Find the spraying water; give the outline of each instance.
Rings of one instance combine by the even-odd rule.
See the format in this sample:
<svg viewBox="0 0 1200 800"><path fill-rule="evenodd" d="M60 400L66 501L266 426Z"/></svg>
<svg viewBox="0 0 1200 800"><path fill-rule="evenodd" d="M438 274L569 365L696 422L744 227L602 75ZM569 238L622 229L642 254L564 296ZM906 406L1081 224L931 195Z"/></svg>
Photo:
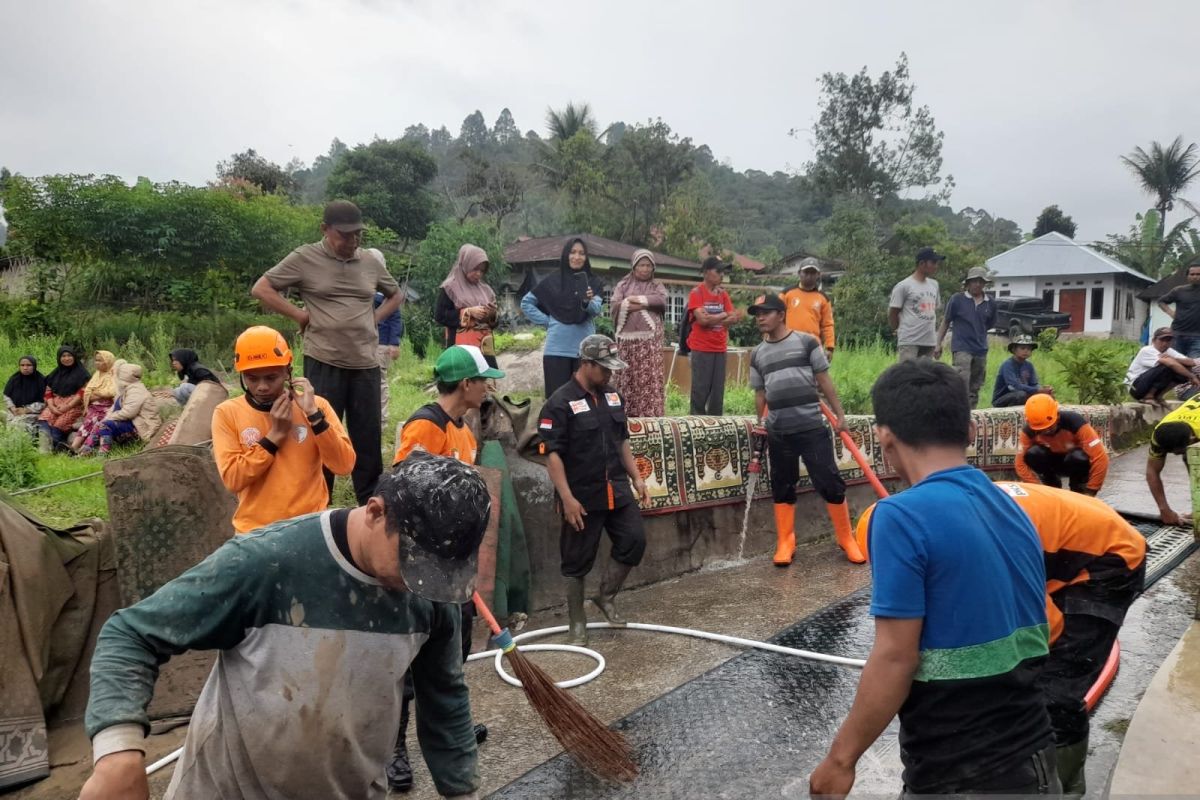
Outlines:
<svg viewBox="0 0 1200 800"><path fill-rule="evenodd" d="M746 485L746 501L736 560L742 562L744 554L744 547L747 534L751 507L754 497L757 482L762 468L761 463L766 444L765 430L757 429L752 433L751 456L746 471L747 478Z"/></svg>

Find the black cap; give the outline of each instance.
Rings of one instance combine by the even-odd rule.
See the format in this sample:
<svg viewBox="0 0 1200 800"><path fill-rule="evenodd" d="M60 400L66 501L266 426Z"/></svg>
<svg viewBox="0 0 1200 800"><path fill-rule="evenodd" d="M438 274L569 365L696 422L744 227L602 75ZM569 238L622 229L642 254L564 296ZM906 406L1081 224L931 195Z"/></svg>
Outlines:
<svg viewBox="0 0 1200 800"><path fill-rule="evenodd" d="M925 261L944 261L947 256L937 253L933 247L924 247L917 252L916 257L916 262L919 263Z"/></svg>
<svg viewBox="0 0 1200 800"><path fill-rule="evenodd" d="M776 294L769 294L757 297L755 301L749 308L748 311L751 315L756 315L759 313L773 311L786 312L786 307L782 299Z"/></svg>
<svg viewBox="0 0 1200 800"><path fill-rule="evenodd" d="M718 271L725 272L731 269L731 265L724 262L719 258L715 256L707 257L702 264L702 271L716 270Z"/></svg>
<svg viewBox="0 0 1200 800"><path fill-rule="evenodd" d="M332 227L341 233L349 233L361 230L365 227L363 223L361 210L353 203L348 201L333 201L326 204L323 216L323 223Z"/></svg>
<svg viewBox="0 0 1200 800"><path fill-rule="evenodd" d="M400 573L411 592L431 601L462 603L471 599L478 565L478 550L490 518L491 498L484 480L477 471L456 459L414 451L390 472L381 476L375 493L384 500L389 531L399 530Z"/></svg>

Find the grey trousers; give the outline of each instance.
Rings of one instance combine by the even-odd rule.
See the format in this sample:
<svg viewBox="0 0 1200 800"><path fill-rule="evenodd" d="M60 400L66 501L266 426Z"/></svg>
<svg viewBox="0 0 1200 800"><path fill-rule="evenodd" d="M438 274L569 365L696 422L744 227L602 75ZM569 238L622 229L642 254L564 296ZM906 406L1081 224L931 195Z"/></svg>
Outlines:
<svg viewBox="0 0 1200 800"><path fill-rule="evenodd" d="M918 358L926 358L931 357L934 349L932 345L928 346L920 345L909 345L903 344L897 346L898 361L912 360Z"/></svg>
<svg viewBox="0 0 1200 800"><path fill-rule="evenodd" d="M695 415L721 416L723 412L723 404L726 369L726 353L701 352L693 350L689 355L691 370L690 414Z"/></svg>
<svg viewBox="0 0 1200 800"><path fill-rule="evenodd" d="M971 408L976 408L978 401L979 393L985 378L987 363L987 354L978 355L963 351L953 352L953 365L967 386L970 400Z"/></svg>

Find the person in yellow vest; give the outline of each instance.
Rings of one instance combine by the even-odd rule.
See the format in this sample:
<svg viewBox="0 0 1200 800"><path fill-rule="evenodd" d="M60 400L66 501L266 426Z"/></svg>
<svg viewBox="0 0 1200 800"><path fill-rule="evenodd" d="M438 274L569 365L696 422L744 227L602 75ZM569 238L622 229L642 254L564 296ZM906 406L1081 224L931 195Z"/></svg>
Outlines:
<svg viewBox="0 0 1200 800"><path fill-rule="evenodd" d="M1189 445L1200 440L1200 396L1196 396L1166 415L1155 427L1152 433L1145 475L1149 490L1159 510L1162 523L1170 525L1191 525L1191 514L1180 514L1171 509L1166 497L1161 475L1168 454L1184 456Z"/></svg>
<svg viewBox="0 0 1200 800"><path fill-rule="evenodd" d="M832 360L835 344L834 316L830 299L820 288L821 276L819 267L813 263L805 263L800 270L799 285L779 295L786 305L785 321L789 330L812 335L822 344L828 361Z"/></svg>
<svg viewBox="0 0 1200 800"><path fill-rule="evenodd" d="M212 423L213 452L220 478L226 487L237 496L238 506L232 521L236 533L245 533L284 519L324 510L330 502L322 467L337 475L349 475L355 463L355 451L337 415L325 399L317 396L307 378L292 376L292 353L281 333L266 326L253 326L242 333L235 342L234 369L239 373L245 394L222 402L214 411Z"/></svg>

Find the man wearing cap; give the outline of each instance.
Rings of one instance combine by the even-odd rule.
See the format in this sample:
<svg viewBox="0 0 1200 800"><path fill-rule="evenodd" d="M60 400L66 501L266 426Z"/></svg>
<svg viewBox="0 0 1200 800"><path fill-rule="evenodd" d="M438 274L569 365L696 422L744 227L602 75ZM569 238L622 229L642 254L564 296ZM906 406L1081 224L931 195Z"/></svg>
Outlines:
<svg viewBox="0 0 1200 800"><path fill-rule="evenodd" d="M945 257L929 246L917 251L915 272L893 286L889 304L889 324L897 339L898 361L932 356L937 343L936 312L940 305L939 286L933 277Z"/></svg>
<svg viewBox="0 0 1200 800"><path fill-rule="evenodd" d="M1062 479L1066 476L1071 491L1095 496L1101 488L1106 477L1109 460L1104 444L1098 432L1077 412L1061 409L1053 396L1043 393L1030 396L1025 405L1026 424L1021 429L1014 467L1019 479L1029 483L1041 483L1058 488L1062 487Z"/></svg>
<svg viewBox="0 0 1200 800"><path fill-rule="evenodd" d="M598 551L601 529L606 530L612 543L611 559L596 596L591 598L612 625L625 625L615 606L615 598L632 567L640 563L645 549L645 533L637 501L648 501L647 487L638 471L630 448L624 399L610 384L612 371L626 368L610 338L591 334L580 343L580 363L571 380L554 392L543 407L537 428L548 456L547 468L558 498L564 521L560 533L561 572L566 580L570 624L569 641L573 644L587 644L584 584Z"/></svg>
<svg viewBox="0 0 1200 800"><path fill-rule="evenodd" d="M1007 348L1012 356L1001 365L994 383L992 403L993 407L1008 407L1022 405L1032 396L1041 393L1053 396L1054 390L1052 386L1040 384L1033 364L1029 359L1038 345L1032 337L1026 334L1021 334L1011 340Z"/></svg>
<svg viewBox="0 0 1200 800"><path fill-rule="evenodd" d="M1175 345L1178 350L1191 358L1200 358L1200 256L1190 262L1186 270L1186 283L1170 290L1158 300L1158 307L1172 319L1171 328L1176 337Z"/></svg>
<svg viewBox="0 0 1200 800"><path fill-rule="evenodd" d="M99 634L91 666L91 689L85 721L96 764L80 798L148 797L144 752L149 725L147 714L160 664L188 650L218 650L216 662L193 711L184 747L165 797L170 798L386 798L382 768L393 748L404 672L412 670L420 714L417 731L436 788L443 796L475 796L479 784L469 696L462 672L458 607L472 595L477 551L489 518L490 496L478 472L452 459L418 453L383 478L365 505L290 519L228 541L208 558L135 605L114 613Z"/></svg>
<svg viewBox="0 0 1200 800"><path fill-rule="evenodd" d="M423 452L455 459L473 466L477 459L477 443L469 426L465 424L463 417L469 410L478 410L486 396L488 379L504 378L505 372L489 366L479 347L457 345L447 348L439 357L433 370L439 399L416 410L403 425L394 461L397 466L414 453ZM396 747L387 770L388 785L395 791L408 791L414 784L406 746L407 727L412 689L411 681L406 680ZM471 648L471 628L475 611L473 602L469 601L460 605L462 640L462 657L464 664ZM476 742L482 742L488 734L484 725L475 725Z"/></svg>
<svg viewBox="0 0 1200 800"><path fill-rule="evenodd" d="M800 460L804 462L813 486L825 501L837 542L852 563L863 563L865 559L854 541L844 483L837 466L831 438L819 404L818 389L835 412L839 430L845 430L844 414L836 390L828 373L828 362L818 340L811 335L790 330L786 322L787 307L777 295L761 296L749 310L765 339L751 353L749 386L754 390L761 435L767 436L777 542L773 563L780 567L791 565L795 548L795 519L796 485L800 477Z"/></svg>
<svg viewBox="0 0 1200 800"><path fill-rule="evenodd" d="M690 414L717 416L722 415L728 342L728 326L740 320L741 316L734 308L728 292L722 288L723 279L730 266L713 255L703 261L701 283L690 291L687 310L693 322L687 341L691 372Z"/></svg>
<svg viewBox="0 0 1200 800"><path fill-rule="evenodd" d="M1187 357L1172 347L1174 335L1169 327L1160 327L1155 331L1150 344L1141 348L1131 362L1125 380L1133 399L1161 406L1165 395L1173 388L1187 384L1195 388L1200 387L1200 378L1191 369L1197 365L1197 361Z"/></svg>
<svg viewBox="0 0 1200 800"><path fill-rule="evenodd" d="M988 273L984 267L972 267L964 280L964 291L953 296L947 304L944 317L937 333L933 359L940 360L942 352L942 344L948 329L953 328L951 343L953 365L967 386L972 409L978 405L979 392L986 375L988 344L987 332L995 325L996 309L995 302L984 293L984 287L988 279Z"/></svg>
<svg viewBox="0 0 1200 800"><path fill-rule="evenodd" d="M808 334L818 339L824 348L827 360L831 361L834 353L835 343L833 310L829 297L820 289L821 275L819 266L812 261L806 261L800 268L799 285L782 294L781 297L786 307L786 325L791 330Z"/></svg>
<svg viewBox="0 0 1200 800"><path fill-rule="evenodd" d="M330 500L322 469L341 476L351 473L356 457L351 443L327 399L317 395L308 379L292 376L292 353L282 335L267 326L253 326L242 333L235 342L234 364L245 394L223 401L212 413L212 448L217 470L226 488L237 496L238 506L232 521L235 532L242 534L282 519L326 509Z"/></svg>
<svg viewBox="0 0 1200 800"><path fill-rule="evenodd" d="M378 326L398 309L401 299L398 285L380 258L359 248L364 227L360 210L351 202L336 201L326 204L321 229L324 238L319 242L300 246L264 274L253 286L250 294L271 310L297 321L304 338L304 373L319 395L328 399L338 418L344 417L357 457L352 476L355 493L360 505L369 497L382 470L380 371L377 352ZM294 287L305 305L295 307L282 293ZM387 298L376 308L372 301L377 290ZM333 475L326 472L327 485L332 492Z"/></svg>
<svg viewBox="0 0 1200 800"><path fill-rule="evenodd" d="M1148 488L1159 510L1162 523L1170 525L1191 525L1191 515L1177 513L1169 505L1162 482L1161 474L1169 454L1174 454L1186 458L1187 447L1200 440L1200 395L1187 401L1166 415L1155 427L1152 432L1145 474Z"/></svg>

